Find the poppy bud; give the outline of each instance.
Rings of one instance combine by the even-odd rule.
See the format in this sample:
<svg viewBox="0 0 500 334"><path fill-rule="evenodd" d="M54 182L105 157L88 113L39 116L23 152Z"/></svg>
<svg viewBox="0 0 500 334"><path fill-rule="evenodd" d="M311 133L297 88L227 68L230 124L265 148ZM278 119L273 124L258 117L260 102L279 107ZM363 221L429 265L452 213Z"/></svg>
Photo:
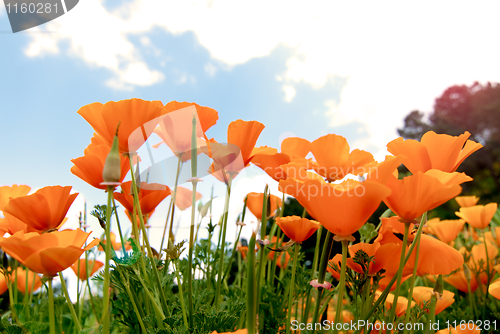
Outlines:
<svg viewBox="0 0 500 334"><path fill-rule="evenodd" d="M119 183L121 175L121 167L119 149L118 134L118 130L120 122L117 127L116 132L111 149L106 159L103 170L103 181L106 183Z"/></svg>
<svg viewBox="0 0 500 334"><path fill-rule="evenodd" d="M443 294L444 288L443 275L439 275L434 287L433 292L439 294L439 296L442 296Z"/></svg>
<svg viewBox="0 0 500 334"><path fill-rule="evenodd" d="M471 273L471 272L468 266L466 265L468 264L464 264L463 268L464 270L464 276L467 281L470 282L471 278L472 280Z"/></svg>

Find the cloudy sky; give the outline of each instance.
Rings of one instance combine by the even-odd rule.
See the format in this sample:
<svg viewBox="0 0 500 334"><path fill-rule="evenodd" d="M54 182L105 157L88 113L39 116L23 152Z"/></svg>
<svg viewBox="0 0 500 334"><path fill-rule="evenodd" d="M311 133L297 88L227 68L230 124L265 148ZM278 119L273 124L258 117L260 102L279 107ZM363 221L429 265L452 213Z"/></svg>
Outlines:
<svg viewBox="0 0 500 334"><path fill-rule="evenodd" d="M93 133L91 128L76 111L88 103L113 101L135 97L150 100L195 102L217 109L220 119L207 135L224 143L228 124L237 119L261 121L266 126L257 144L278 147L283 138L297 136L313 140L324 134L333 133L345 136L352 147L368 150L379 159L383 157L386 143L395 138L406 114L415 109L430 111L436 98L450 85L500 80L498 36L500 32L498 21L500 2L421 1L417 3L395 1L250 1L81 0L73 10L49 23L16 34L12 34L4 5L0 3L0 125L0 143L2 150L0 185L27 184L36 189L50 185L71 185L81 194L69 214L73 218L86 198L90 206L105 203L107 197L70 173L71 159L81 156ZM253 167L238 177L234 193L235 212L240 208L244 193L261 190L266 182L277 193L276 183ZM207 179L202 186L202 193L208 198L214 179ZM164 220L160 209L152 224L159 227ZM215 204L223 205L220 195Z"/></svg>

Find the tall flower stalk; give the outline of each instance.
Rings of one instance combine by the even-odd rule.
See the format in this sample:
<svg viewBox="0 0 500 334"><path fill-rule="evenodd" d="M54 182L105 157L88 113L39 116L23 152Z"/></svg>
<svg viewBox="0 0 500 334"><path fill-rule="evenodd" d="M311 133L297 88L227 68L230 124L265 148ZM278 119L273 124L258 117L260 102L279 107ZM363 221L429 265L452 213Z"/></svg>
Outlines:
<svg viewBox="0 0 500 334"><path fill-rule="evenodd" d="M196 119L196 115L193 115L192 127L191 148L191 167L193 191L192 192L191 218L190 231L189 251L188 270L188 296L189 318L189 324L190 328L193 328L194 320L193 315L194 317L193 294L192 290L193 270L192 265L193 261L194 241L195 216L196 214L196 194L197 182L199 181L197 177L197 135L196 129L197 124Z"/></svg>
<svg viewBox="0 0 500 334"><path fill-rule="evenodd" d="M221 234L222 234L220 242L220 256L218 272L218 277L216 285L215 300L215 307L217 308L219 304L220 300L220 293L224 270L224 265L225 245L227 225L229 205L229 203L231 192L232 177L230 177L226 186L226 194L223 214L221 228Z"/></svg>
<svg viewBox="0 0 500 334"><path fill-rule="evenodd" d="M340 279L338 287L337 306L335 311L336 313L335 320L335 324L340 323L342 312L343 301L345 289L346 268L347 256L349 240L353 239L347 239L343 238L341 241L342 245L342 259L341 268ZM339 332L336 325L334 333Z"/></svg>
<svg viewBox="0 0 500 334"><path fill-rule="evenodd" d="M294 294L295 280L296 269L298 260L299 247L299 243L295 243L293 261L294 261L293 266L289 292L288 305L287 312L288 310L288 318L286 324L286 334L290 333L291 322L292 312L292 303Z"/></svg>

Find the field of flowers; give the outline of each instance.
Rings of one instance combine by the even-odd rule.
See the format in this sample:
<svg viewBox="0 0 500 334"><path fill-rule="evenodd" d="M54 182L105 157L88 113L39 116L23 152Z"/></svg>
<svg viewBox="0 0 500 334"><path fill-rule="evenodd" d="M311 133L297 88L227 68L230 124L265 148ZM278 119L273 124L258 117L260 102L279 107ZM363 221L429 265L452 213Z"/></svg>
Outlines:
<svg viewBox="0 0 500 334"><path fill-rule="evenodd" d="M257 121L236 120L229 125L225 144L206 137L205 132L217 123L218 111L192 103L133 100L88 104L77 111L96 131L82 157L75 158L70 172L102 191L103 205L94 207L89 216L82 212L79 228L60 230L67 213L78 194L69 186L47 186L31 194L29 185L0 186L0 223L2 256L0 290L4 297L0 327L1 333L169 333L173 334L258 333L500 333L500 281L499 277L500 215L496 202L478 206L479 197L461 195L463 182L474 182L472 178L456 170L467 157L483 147L464 134L456 137L428 132L419 141L397 138L386 145L391 155L377 163L371 153L357 149L352 150L344 137L330 133L311 142L301 138L286 138L279 149L254 146L265 126ZM175 187L149 182L140 166L141 157L136 153L155 132L178 158L177 170L167 171L175 176ZM282 198L270 194L267 185L262 193L249 193L237 222L228 221L233 180L251 163L261 168L278 183ZM201 179L196 165L201 154L211 158L208 172L227 188L222 216L212 216L212 199L202 202L196 191ZM159 203L167 199L170 203L160 246L150 244L147 221ZM172 229L177 211L191 208L190 240L175 243ZM454 198L460 207L455 220L426 219L429 211ZM79 280L76 300L71 300L62 271L71 267ZM180 167L190 162L192 191L178 187ZM87 219L98 219L104 238L90 240ZM367 222L383 201L389 209L373 224ZM227 227L235 222L239 232L236 242L228 242ZM198 238L201 220L209 221L207 239ZM244 225L253 230L248 244L239 238ZM127 214L128 221L119 221L117 201ZM248 209L260 221L251 224L245 217ZM300 204L300 213L290 215L292 205ZM334 244L341 244L341 253L333 254ZM304 247L309 238L314 238L313 247ZM58 276L62 286L53 286L54 277ZM96 259L104 251L104 262ZM111 224L119 227L112 233ZM124 234L131 227L131 235Z"/></svg>

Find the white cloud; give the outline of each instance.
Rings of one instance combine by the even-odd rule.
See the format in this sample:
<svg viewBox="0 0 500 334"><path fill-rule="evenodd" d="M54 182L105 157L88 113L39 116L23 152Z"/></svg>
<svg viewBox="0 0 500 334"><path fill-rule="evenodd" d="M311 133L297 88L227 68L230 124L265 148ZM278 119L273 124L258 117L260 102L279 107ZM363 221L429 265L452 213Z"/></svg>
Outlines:
<svg viewBox="0 0 500 334"><path fill-rule="evenodd" d="M124 70L120 72L118 78L109 80L107 83L110 87L117 89L131 89L133 85L144 86L148 86L163 80L163 74L159 72L149 70L145 64L141 62L135 62L128 65Z"/></svg>
<svg viewBox="0 0 500 334"><path fill-rule="evenodd" d="M296 91L294 87L290 85L285 85L282 87L285 94L285 101L287 102L291 102L295 96L296 95Z"/></svg>
<svg viewBox="0 0 500 334"><path fill-rule="evenodd" d="M402 124L403 116L414 109L431 110L434 99L449 86L455 84L470 84L474 81L500 81L500 69L497 65L500 51L495 42L499 32L496 15L500 9L500 3L495 1L470 3L451 1L410 3L397 1L371 2L347 2L313 1L306 4L299 1L269 1L237 2L229 0L169 2L157 0L128 2L112 12L107 11L99 0L89 0L79 3L77 8L50 24L49 28L61 33L48 36L33 35L28 54L33 56L56 52L64 40L71 40L71 54L83 58L89 64L110 69L118 76L108 84L116 86L117 80L139 85L154 84L162 78L142 61L142 50L136 49L130 40L132 36L144 34L156 26L175 34L192 32L220 66L231 66L243 63L253 58L266 56L280 44L295 50L286 63L287 71L279 75L287 101L291 101L297 83L304 82L318 88L323 86L332 75L344 76L348 80L339 102L334 105L329 102L327 114L331 116L331 126L344 125L354 121L364 123L369 138L352 144L360 148L375 146L381 148L396 135L394 129ZM130 65L142 62L141 75L130 75ZM190 74L181 74L177 81L181 83L190 81ZM204 71L215 76L215 70L207 64Z"/></svg>
<svg viewBox="0 0 500 334"><path fill-rule="evenodd" d="M106 11L101 2L97 0L80 1L76 8L61 17L47 24L47 30L55 31L56 33L48 35L44 34L33 34L29 36L33 39L26 50L26 54L31 57L41 56L60 52L62 42L69 40L70 44L69 52L72 56L81 58L92 67L101 67L112 71L116 76L108 81L108 85L114 88L123 89L129 89L131 85L147 86L158 82L163 78L161 73L148 68L145 62L141 60L141 56L127 36L132 32L127 21ZM42 28L33 28L40 31Z"/></svg>
<svg viewBox="0 0 500 334"><path fill-rule="evenodd" d="M211 63L207 63L204 68L205 72L210 76L214 76L216 74L217 70L217 68Z"/></svg>

